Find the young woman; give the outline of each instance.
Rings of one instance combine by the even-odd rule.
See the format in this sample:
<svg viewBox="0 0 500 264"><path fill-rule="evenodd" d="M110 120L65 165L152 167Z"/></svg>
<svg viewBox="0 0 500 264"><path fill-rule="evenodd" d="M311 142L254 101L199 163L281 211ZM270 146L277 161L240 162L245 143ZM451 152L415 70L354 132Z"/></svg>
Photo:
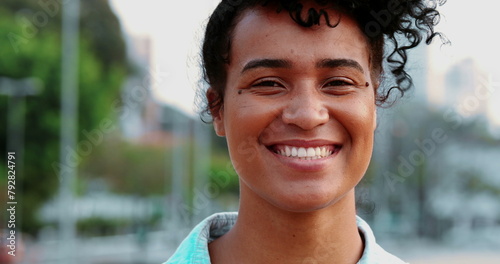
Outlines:
<svg viewBox="0 0 500 264"><path fill-rule="evenodd" d="M370 227L356 214L354 189L365 173L370 161L376 124L376 106L388 100L390 91L406 91L411 86L411 80L404 70L407 50L415 46L426 36L428 43L436 34L433 29L439 15L430 1L254 1L228 0L222 2L213 13L207 26L203 49L205 77L210 86L207 92L207 110L212 115L216 135L226 137L232 162L240 179L240 208L238 213L220 213L207 218L192 231L167 263L212 263L216 264L275 263L385 263L405 263L383 250L376 242ZM391 42L393 48L385 58L389 63L388 69L395 77L395 85L388 89L380 88L385 41Z"/></svg>

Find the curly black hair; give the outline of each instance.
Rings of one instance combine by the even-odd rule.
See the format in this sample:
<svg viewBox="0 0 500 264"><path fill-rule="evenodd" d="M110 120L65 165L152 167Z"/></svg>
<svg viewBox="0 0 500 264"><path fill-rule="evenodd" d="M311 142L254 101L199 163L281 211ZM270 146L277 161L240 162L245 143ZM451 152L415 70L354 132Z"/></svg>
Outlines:
<svg viewBox="0 0 500 264"><path fill-rule="evenodd" d="M407 52L421 43L424 38L427 45L438 35L443 43L448 42L442 34L433 30L440 20L440 14L436 8L444 4L447 0L313 0L317 5L324 8L307 10L307 16L303 17L304 7L300 0L222 0L210 17L207 25L202 49L203 79L215 92L216 98L208 102L204 100L203 113L210 114L210 109L217 109L223 105L227 73L225 66L230 63L230 53L233 31L241 14L246 10L259 6L275 8L277 13L286 11L297 24L304 27L310 27L321 24L322 18L329 27L336 27L340 21L330 21L326 6L330 6L355 19L367 38L371 49L371 58L372 64L371 77L376 89L376 104L382 106L393 102L390 95L394 91L399 91L401 97L412 87L413 83L410 75L406 72L405 67L408 60ZM378 88L383 76L384 60L386 61L386 66L394 78L394 85L390 85L383 89ZM386 45L393 50L384 54L384 49Z"/></svg>

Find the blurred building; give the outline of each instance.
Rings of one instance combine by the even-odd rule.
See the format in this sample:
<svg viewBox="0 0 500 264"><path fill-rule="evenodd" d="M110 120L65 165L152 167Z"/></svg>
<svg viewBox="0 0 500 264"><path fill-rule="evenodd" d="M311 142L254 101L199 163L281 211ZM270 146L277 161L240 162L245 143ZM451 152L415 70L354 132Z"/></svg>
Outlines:
<svg viewBox="0 0 500 264"><path fill-rule="evenodd" d="M492 96L491 87L488 87L489 83L488 77L486 73L480 70L477 64L472 58L466 58L450 67L445 76L445 93L446 95L444 105L452 107L465 118L481 115L486 115Z"/></svg>
<svg viewBox="0 0 500 264"><path fill-rule="evenodd" d="M492 237L500 237L500 183L498 176L500 169L500 142L489 133L488 127L491 121L487 117L488 105L492 103L492 85L485 72L471 59L464 59L446 69L442 75L430 72L432 61L428 54L426 47L420 46L409 55L408 70L414 81L414 89L390 109L379 109L379 117L372 163L364 183L358 190L359 213L371 223L382 239L387 238L404 240L417 237L445 242L447 244L466 245L472 240L485 247L500 246L500 240ZM439 94L441 89L444 100L431 100L435 92Z"/></svg>
<svg viewBox="0 0 500 264"><path fill-rule="evenodd" d="M129 58L133 65L133 74L129 76L123 88L122 96L124 107L128 112L121 120L123 136L130 141L135 143L153 146L171 146L175 144L174 140L179 141L173 137L174 120L179 120L187 122L193 128L196 119L173 106L157 100L152 91L155 86L161 88L165 80L168 76L155 68L155 63L153 53L153 44L150 38L137 36L128 35L126 38Z"/></svg>

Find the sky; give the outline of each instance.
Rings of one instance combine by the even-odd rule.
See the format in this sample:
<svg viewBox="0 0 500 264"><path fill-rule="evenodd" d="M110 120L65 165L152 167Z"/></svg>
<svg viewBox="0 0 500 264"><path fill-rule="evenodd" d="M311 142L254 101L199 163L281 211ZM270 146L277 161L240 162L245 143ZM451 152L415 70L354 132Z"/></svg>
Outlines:
<svg viewBox="0 0 500 264"><path fill-rule="evenodd" d="M168 75L168 79L157 87L153 87L155 97L160 101L175 105L189 114L195 115L193 100L198 82L200 78L199 55L200 45L202 38L202 28L210 13L215 7L218 1L206 0L197 0L175 1L175 4L169 4L170 1L154 0L111 0L112 7L120 18L123 27L127 33L134 36L151 37L153 45L153 66ZM182 18L189 14L189 19Z"/></svg>
<svg viewBox="0 0 500 264"><path fill-rule="evenodd" d="M438 27L438 31L444 32L451 42L450 46L431 45L429 52L430 81L427 86L432 89L432 81L448 70L450 66L458 62L467 58L473 58L474 62L478 68L486 78L491 78L492 93L487 103L487 115L494 126L500 127L500 67L497 65L500 60L500 53L498 49L500 46L500 34L497 28L498 22L498 2L485 0L470 1L466 0L448 0L445 5L441 7L442 17L441 21ZM433 95L432 91L428 91L431 96L430 101L441 102L445 100L446 94L442 92ZM434 84L438 86L441 84Z"/></svg>
<svg viewBox="0 0 500 264"><path fill-rule="evenodd" d="M220 1L216 0L195 0L177 1L173 4L163 0L110 0L112 7L119 17L125 31L134 36L144 36L152 39L153 47L153 66L168 74L169 79L157 87L153 87L155 97L160 101L172 104L189 113L195 115L193 103L197 82L200 78L199 53L203 27L210 13ZM436 103L445 101L446 94L441 90L432 88L443 85L439 81L432 82L441 78L450 66L466 58L474 58L479 68L489 76L493 76L493 81L500 82L500 69L497 65L500 60L500 52L496 52L500 44L500 35L495 27L498 14L496 1L480 0L475 1L461 0L450 0L441 8L442 18L438 30L444 32L453 45L441 46L436 42L429 47L429 89L428 93L429 101ZM500 85L494 85L494 92L489 99L488 115L493 123L500 126ZM182 18L189 14L189 19Z"/></svg>

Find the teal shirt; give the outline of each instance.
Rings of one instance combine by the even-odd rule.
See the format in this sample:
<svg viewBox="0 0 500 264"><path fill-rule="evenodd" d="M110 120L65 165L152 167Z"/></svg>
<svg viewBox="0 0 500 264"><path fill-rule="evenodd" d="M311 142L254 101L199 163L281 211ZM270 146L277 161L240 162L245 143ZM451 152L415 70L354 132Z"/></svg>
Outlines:
<svg viewBox="0 0 500 264"><path fill-rule="evenodd" d="M180 245L176 251L165 264L211 264L208 249L208 244L228 232L235 223L237 218L237 213L217 213L207 218L196 226ZM365 245L363 255L357 264L406 264L403 261L387 252L377 244L373 233L368 224L361 218L357 216L357 225L360 232L364 237Z"/></svg>

